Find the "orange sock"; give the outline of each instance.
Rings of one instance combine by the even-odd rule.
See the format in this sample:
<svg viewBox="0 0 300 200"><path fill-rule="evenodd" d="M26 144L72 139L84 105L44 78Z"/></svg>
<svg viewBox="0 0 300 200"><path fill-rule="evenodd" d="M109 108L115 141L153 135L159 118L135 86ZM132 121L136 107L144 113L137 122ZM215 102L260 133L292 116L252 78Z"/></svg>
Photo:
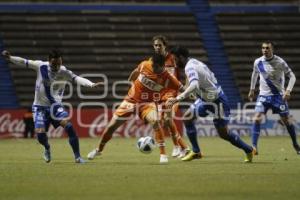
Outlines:
<svg viewBox="0 0 300 200"><path fill-rule="evenodd" d="M165 146L164 137L164 133L161 127L158 128L154 130L154 131L156 142L159 148L160 152L160 154L166 154Z"/></svg>
<svg viewBox="0 0 300 200"><path fill-rule="evenodd" d="M99 152L102 152L107 142L112 138L112 134L104 133L103 135L100 143L98 149Z"/></svg>
<svg viewBox="0 0 300 200"><path fill-rule="evenodd" d="M167 132L170 136L174 145L175 146L179 146L177 137L175 136L177 135L172 133L174 132L170 131L170 128L166 126L163 127L164 134L165 136Z"/></svg>
<svg viewBox="0 0 300 200"><path fill-rule="evenodd" d="M182 149L186 149L187 147L187 145L186 145L178 131L178 130L173 120L171 122L170 129L172 137L172 138L174 137L176 139L177 143L181 148Z"/></svg>

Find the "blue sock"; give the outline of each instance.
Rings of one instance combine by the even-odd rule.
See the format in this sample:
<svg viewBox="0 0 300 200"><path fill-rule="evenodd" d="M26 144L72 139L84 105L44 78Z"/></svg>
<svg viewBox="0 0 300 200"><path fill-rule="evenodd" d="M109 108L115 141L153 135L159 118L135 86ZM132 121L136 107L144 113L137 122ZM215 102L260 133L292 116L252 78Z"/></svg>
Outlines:
<svg viewBox="0 0 300 200"><path fill-rule="evenodd" d="M248 153L252 152L253 148L249 145L244 142L239 136L240 135L237 135L233 133L229 132L228 135L228 141L233 145L239 148L244 150L246 152L244 153Z"/></svg>
<svg viewBox="0 0 300 200"><path fill-rule="evenodd" d="M65 127L65 131L67 132L69 139L69 144L71 145L73 152L75 156L75 158L76 158L80 157L79 142L77 135L71 123L69 121Z"/></svg>
<svg viewBox="0 0 300 200"><path fill-rule="evenodd" d="M46 134L47 133L38 133L37 136L37 138L40 144L43 145L46 150L49 150L50 148L50 146L48 142L48 138Z"/></svg>
<svg viewBox="0 0 300 200"><path fill-rule="evenodd" d="M297 138L294 125L292 124L288 124L290 125L286 125L287 130L292 140L294 148L296 146L299 146L297 142Z"/></svg>
<svg viewBox="0 0 300 200"><path fill-rule="evenodd" d="M260 127L261 129L260 123L254 123L252 129L252 134L251 132L252 138L252 145L256 148L257 148L259 136L260 136Z"/></svg>
<svg viewBox="0 0 300 200"><path fill-rule="evenodd" d="M197 131L195 126L193 122L186 122L185 125L186 130L187 134L188 137L192 145L192 148L193 152L198 153L200 152L200 148L198 144L197 137Z"/></svg>

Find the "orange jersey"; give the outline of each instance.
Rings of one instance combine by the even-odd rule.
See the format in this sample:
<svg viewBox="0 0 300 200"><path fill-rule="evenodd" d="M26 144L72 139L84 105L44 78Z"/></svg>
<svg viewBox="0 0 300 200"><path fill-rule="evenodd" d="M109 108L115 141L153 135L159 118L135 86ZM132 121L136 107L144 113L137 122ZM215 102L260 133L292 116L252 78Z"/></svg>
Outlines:
<svg viewBox="0 0 300 200"><path fill-rule="evenodd" d="M179 71L176 64L175 59L173 54L169 53L168 53L165 59L165 67L168 72L173 75L178 79L176 80L180 80L180 76ZM171 88L164 88L162 92L162 101L166 101L168 98L172 97L176 97L178 93L178 90L175 90Z"/></svg>
<svg viewBox="0 0 300 200"><path fill-rule="evenodd" d="M160 74L156 74L153 70L152 63L151 59L141 62L138 67L139 75L137 79L134 82L128 93L127 97L124 99L130 102L138 102L136 103L147 102L160 101L162 97L162 92L164 88L169 88L177 91L180 88L181 84L177 79L165 70L161 73Z"/></svg>

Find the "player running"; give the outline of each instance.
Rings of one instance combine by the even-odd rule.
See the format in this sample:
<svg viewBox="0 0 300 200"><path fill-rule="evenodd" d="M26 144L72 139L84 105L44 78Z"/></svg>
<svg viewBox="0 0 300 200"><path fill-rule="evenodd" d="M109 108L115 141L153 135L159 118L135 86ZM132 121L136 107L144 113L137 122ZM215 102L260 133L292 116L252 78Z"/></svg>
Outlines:
<svg viewBox="0 0 300 200"><path fill-rule="evenodd" d="M51 160L51 154L50 145L48 141L47 133L50 123L56 128L61 125L68 134L70 144L74 154L76 163L85 163L84 159L81 158L79 146L79 140L75 131L71 123L68 119L68 112L66 112L62 104L62 100L66 82L68 81L76 83L83 86L92 88L102 84L101 82L97 83L94 83L84 78L78 76L64 66L62 64L62 57L59 51L53 49L49 54L49 60L46 62L38 60L30 60L15 56L11 56L10 52L5 50L1 53L7 60L16 65L33 69L37 72L37 77L35 87L35 95L32 110L34 117L35 132L36 132L39 143L45 147L44 155L44 159L48 164Z"/></svg>
<svg viewBox="0 0 300 200"><path fill-rule="evenodd" d="M196 59L189 57L189 51L185 48L177 46L170 51L174 54L178 67L183 68L188 79L189 85L184 92L179 95L175 98L171 98L167 100L167 106L169 107L180 101L185 100L193 91L198 97L198 98L185 113L183 119L187 134L193 148L188 155L182 158L183 161L190 161L194 159L198 159L202 157L201 151L197 141L197 131L195 125L195 121L197 117L207 117L209 112L213 113L214 117L213 121L219 135L223 139L228 141L235 146L242 149L246 154L245 162L252 162L253 156L256 150L241 140L239 136L229 131L228 126L230 111L227 98L212 72L208 68L204 63Z"/></svg>
<svg viewBox="0 0 300 200"><path fill-rule="evenodd" d="M296 81L296 77L288 65L283 59L278 56L273 54L274 49L274 45L271 41L267 41L262 43L262 52L263 56L256 59L254 63L253 71L251 79L251 83L250 90L248 96L249 100L252 101L254 97L254 92L258 76L260 77L259 88L260 92L256 102L254 119L254 123L252 129L252 144L257 150L258 141L260 133L260 126L263 115L265 115L270 108L272 109L273 113L279 114L281 120L285 125L290 136L292 140L293 146L296 151L296 153L300 155L300 147L298 143L294 125L289 119L289 110L287 102L290 98L291 94L290 94ZM289 77L289 82L285 91L284 87L285 76Z"/></svg>
<svg viewBox="0 0 300 200"><path fill-rule="evenodd" d="M182 84L173 76L168 73L164 68L164 64L165 60L164 56L154 53L151 59L144 61L140 63L137 69L139 73L138 78L134 82L130 89L129 88L128 94L113 115L112 119L106 127L104 131L101 139L97 148L91 151L88 155L88 159L94 159L97 155L101 155L102 152L106 144L112 137L112 135L118 127L125 123L128 117L135 113L137 113L141 119L151 124L154 130L155 138L160 150L160 163L168 163L168 158L165 149L165 144L164 139L160 125L159 120L156 103L161 99L161 92L164 87L169 87L178 90L179 88L183 88Z"/></svg>

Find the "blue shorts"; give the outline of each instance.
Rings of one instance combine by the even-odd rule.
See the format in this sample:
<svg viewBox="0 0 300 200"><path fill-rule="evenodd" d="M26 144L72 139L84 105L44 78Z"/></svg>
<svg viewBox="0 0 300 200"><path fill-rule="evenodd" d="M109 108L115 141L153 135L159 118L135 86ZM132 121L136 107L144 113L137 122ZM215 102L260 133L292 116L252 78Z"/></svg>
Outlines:
<svg viewBox="0 0 300 200"><path fill-rule="evenodd" d="M32 105L32 109L33 116L35 128L44 128L46 132L47 130L48 132L49 125L51 124L56 128L61 125L60 124L61 120L68 117L69 113L65 111L63 106L59 104L57 104L51 107L45 106Z"/></svg>
<svg viewBox="0 0 300 200"><path fill-rule="evenodd" d="M281 116L288 116L289 114L289 109L287 103L282 99L282 95L273 95L269 96L259 95L259 98L258 96L256 104L255 108L255 112L265 113L271 108L274 114L278 114Z"/></svg>
<svg viewBox="0 0 300 200"><path fill-rule="evenodd" d="M190 107L190 109L195 116L200 117L205 117L211 114L213 114L214 119L213 120L215 127L223 127L227 126L229 122L230 110L230 109L226 95L222 92L218 98L213 102L205 102L200 98L197 99Z"/></svg>

